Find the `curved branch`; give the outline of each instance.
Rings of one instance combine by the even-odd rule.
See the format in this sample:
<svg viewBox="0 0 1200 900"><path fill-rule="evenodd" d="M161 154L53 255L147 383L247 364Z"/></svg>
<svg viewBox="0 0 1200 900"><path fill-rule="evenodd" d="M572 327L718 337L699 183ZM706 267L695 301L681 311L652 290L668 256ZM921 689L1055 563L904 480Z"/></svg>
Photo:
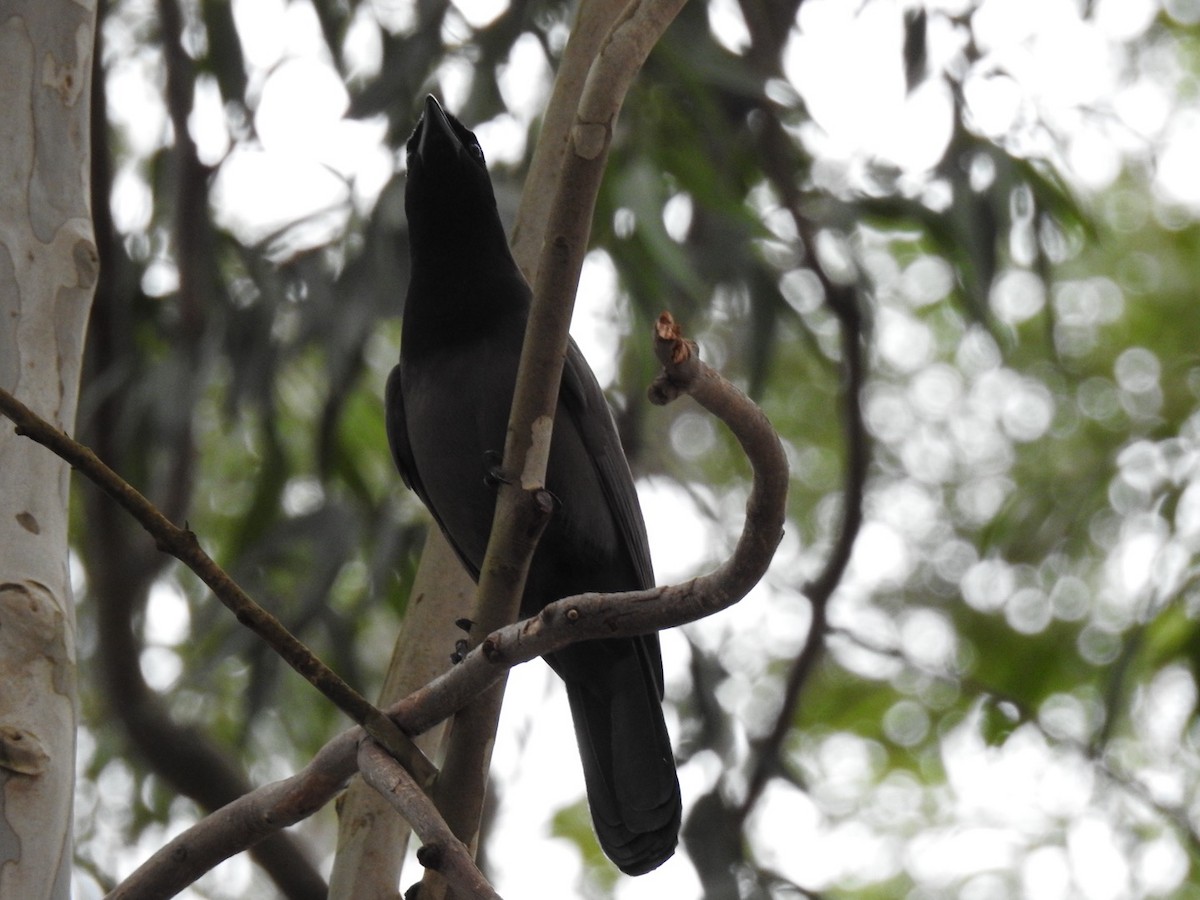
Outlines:
<svg viewBox="0 0 1200 900"><path fill-rule="evenodd" d="M510 417L503 464L505 472L521 474L499 490L491 540L480 574L480 596L487 598L486 617L478 620L484 633L515 619L524 579L510 580L512 571L525 571L534 548L521 535L522 508L530 505L527 489L545 482L545 452L531 459L530 450L547 446L560 388L574 298L590 232L592 216L616 117L627 90L646 56L680 8L684 0L633 0L609 30L584 84L544 238ZM502 570L509 575L506 593L492 589L491 580ZM522 563L518 548L526 549Z"/></svg>
<svg viewBox="0 0 1200 900"><path fill-rule="evenodd" d="M731 605L746 595L766 570L782 535L788 482L787 462L780 439L761 410L747 396L695 357L694 345L683 340L666 314L657 325L656 349L665 360L664 371L653 387L657 401L667 402L686 392L729 426L751 462L753 480L743 532L731 557L711 573L679 585L618 594L586 594L555 601L536 616L494 631L457 666L389 709L388 713L407 734L418 734L462 707L515 666L580 640L600 637L631 636L691 622ZM192 880L242 848L230 841L194 840L194 831L227 828L248 820L283 829L328 800L355 771L357 746L363 733L352 729L329 742L307 768L289 779L262 787L223 808L158 851L131 876L139 884L177 884L178 855L186 849L186 863ZM148 894L120 893L122 900ZM6 403L0 392L0 410Z"/></svg>
<svg viewBox="0 0 1200 900"><path fill-rule="evenodd" d="M408 697L391 710L407 733L417 733L440 719L445 708L457 709L515 665L556 651L575 641L647 633L689 623L729 607L745 596L764 574L782 536L789 476L786 456L779 438L761 409L741 391L697 358L694 344L682 338L669 314L663 313L656 327L656 351L665 368L651 388L651 400L666 404L685 392L729 426L752 464L754 479L746 507L745 525L732 556L711 573L677 585L612 594L586 593L552 602L537 615L492 632L459 665Z"/></svg>

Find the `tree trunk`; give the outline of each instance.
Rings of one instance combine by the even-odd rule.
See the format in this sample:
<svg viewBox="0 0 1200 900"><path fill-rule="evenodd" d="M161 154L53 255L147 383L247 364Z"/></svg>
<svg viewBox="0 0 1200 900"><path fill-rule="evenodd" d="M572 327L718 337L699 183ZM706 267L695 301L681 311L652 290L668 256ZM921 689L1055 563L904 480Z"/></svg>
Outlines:
<svg viewBox="0 0 1200 900"><path fill-rule="evenodd" d="M475 586L441 533L434 528L429 535L409 598L408 607L378 704L384 708L432 680L449 668L456 641L465 636L455 623L470 614ZM329 900L394 900L411 828L376 791L356 776L338 804L339 827L338 846L329 885ZM435 760L447 725L445 721L416 739L417 745Z"/></svg>
<svg viewBox="0 0 1200 900"><path fill-rule="evenodd" d="M89 204L88 164L90 87L95 7L80 3L16 0L5 4L0 29L0 101L4 119L0 131L0 386L67 431L74 428L84 332L98 271ZM34 900L69 897L72 854L71 832L76 715L75 627L67 553L69 467L52 453L0 427L0 685L0 874L0 896Z"/></svg>

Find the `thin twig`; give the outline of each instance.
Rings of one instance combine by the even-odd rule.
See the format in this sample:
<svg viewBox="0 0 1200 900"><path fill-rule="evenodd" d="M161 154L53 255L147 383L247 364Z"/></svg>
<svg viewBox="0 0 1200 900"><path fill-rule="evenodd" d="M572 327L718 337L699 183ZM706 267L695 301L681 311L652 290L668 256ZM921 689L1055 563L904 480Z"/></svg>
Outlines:
<svg viewBox="0 0 1200 900"><path fill-rule="evenodd" d="M17 424L16 432L48 448L84 474L126 509L154 539L157 548L181 561L199 577L240 622L265 640L283 659L391 752L424 787L431 785L437 773L435 767L397 726L321 661L276 618L252 600L238 584L203 549L192 530L176 526L130 484L119 476L89 449L37 415L8 392L0 389L0 412Z"/></svg>

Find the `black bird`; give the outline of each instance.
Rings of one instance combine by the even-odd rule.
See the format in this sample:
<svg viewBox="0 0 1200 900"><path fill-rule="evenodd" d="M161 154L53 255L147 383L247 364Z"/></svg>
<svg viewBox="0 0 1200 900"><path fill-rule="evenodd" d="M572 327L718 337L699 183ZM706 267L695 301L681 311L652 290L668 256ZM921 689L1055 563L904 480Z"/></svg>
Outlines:
<svg viewBox="0 0 1200 900"><path fill-rule="evenodd" d="M532 292L510 254L482 151L474 135L430 96L407 146L406 206L411 252L411 277L404 314L400 360L389 377L386 394L387 435L403 481L424 501L468 571L478 580L496 504L493 470L502 452ZM545 658L565 683L579 747L594 826L603 851L624 872L635 876L656 868L674 853L681 819L681 802L671 745L662 714L663 677L658 635L577 643ZM591 369L572 340L565 362L546 477L547 487L559 501L533 557L520 612L528 617L556 599L587 591L626 591L654 586L648 543L635 488L607 403Z"/></svg>

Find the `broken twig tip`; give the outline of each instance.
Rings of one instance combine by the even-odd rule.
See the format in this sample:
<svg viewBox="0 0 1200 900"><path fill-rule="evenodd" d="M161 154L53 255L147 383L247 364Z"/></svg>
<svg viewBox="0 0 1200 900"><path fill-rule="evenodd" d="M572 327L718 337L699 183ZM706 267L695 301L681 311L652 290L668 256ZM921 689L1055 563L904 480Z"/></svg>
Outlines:
<svg viewBox="0 0 1200 900"><path fill-rule="evenodd" d="M664 365L680 366L692 359L698 357L698 348L694 342L684 337L682 330L669 311L664 311L659 316L655 326L655 346L656 354Z"/></svg>
<svg viewBox="0 0 1200 900"><path fill-rule="evenodd" d="M659 316L656 325L656 334L660 340L676 340L681 339L682 335L678 325L669 311L663 311Z"/></svg>
<svg viewBox="0 0 1200 900"><path fill-rule="evenodd" d="M682 330L669 311L663 311L655 323L654 351L663 368L648 390L648 396L651 402L657 405L665 405L689 390L692 383L702 370L697 344L683 336Z"/></svg>

